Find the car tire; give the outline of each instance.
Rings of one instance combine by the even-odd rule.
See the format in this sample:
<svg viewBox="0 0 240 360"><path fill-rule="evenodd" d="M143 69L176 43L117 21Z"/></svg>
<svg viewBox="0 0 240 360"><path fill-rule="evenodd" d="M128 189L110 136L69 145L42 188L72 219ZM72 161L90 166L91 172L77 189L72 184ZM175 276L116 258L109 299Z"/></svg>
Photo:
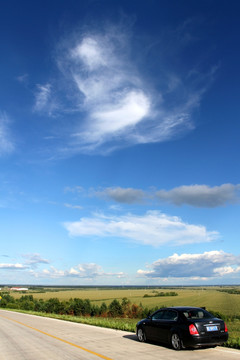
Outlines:
<svg viewBox="0 0 240 360"><path fill-rule="evenodd" d="M147 341L145 333L143 329L141 328L140 327L137 331L137 337L140 342L145 342Z"/></svg>
<svg viewBox="0 0 240 360"><path fill-rule="evenodd" d="M182 343L182 341L177 333L173 333L171 336L171 344L173 349L176 350L181 350L183 348Z"/></svg>

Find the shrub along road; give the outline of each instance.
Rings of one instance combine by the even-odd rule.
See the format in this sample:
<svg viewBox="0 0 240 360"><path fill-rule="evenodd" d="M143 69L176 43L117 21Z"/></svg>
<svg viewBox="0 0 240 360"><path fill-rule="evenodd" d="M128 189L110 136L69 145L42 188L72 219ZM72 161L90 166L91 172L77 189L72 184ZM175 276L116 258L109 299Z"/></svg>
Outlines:
<svg viewBox="0 0 240 360"><path fill-rule="evenodd" d="M186 350L177 352L169 348L153 344L138 343L135 334L127 332L74 323L69 322L2 310L0 310L0 349L1 359L6 360L32 360L36 359L41 360L63 360L88 359L123 360L127 359L151 360L156 359L172 360L173 358L177 360L207 360L216 357L220 360L230 360L239 359L240 355L240 351L236 350L219 347L212 349Z"/></svg>

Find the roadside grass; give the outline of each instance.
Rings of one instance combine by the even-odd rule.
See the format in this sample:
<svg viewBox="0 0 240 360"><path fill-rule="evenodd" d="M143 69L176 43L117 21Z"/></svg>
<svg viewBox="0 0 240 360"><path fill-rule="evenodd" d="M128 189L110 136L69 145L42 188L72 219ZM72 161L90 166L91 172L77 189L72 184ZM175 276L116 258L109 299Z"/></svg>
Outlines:
<svg viewBox="0 0 240 360"><path fill-rule="evenodd" d="M135 334L136 324L140 319L116 318L89 317L78 316L64 315L44 313L40 312L19 310L9 309L3 309L5 310L12 311L29 314L45 317L57 319L65 321L69 321L79 323L96 326L102 327L131 332ZM234 319L236 320L228 321L227 323L229 335L229 339L223 346L231 348L240 349L240 320Z"/></svg>
<svg viewBox="0 0 240 360"><path fill-rule="evenodd" d="M4 310L22 313L44 317L52 318L67 321L78 323L102 327L109 328L117 330L127 331L131 332L135 332L136 324L139 320L139 319L116 318L109 318L82 316L63 315L50 313L46 313L40 312L15 309L9 309L7 308L2 310Z"/></svg>

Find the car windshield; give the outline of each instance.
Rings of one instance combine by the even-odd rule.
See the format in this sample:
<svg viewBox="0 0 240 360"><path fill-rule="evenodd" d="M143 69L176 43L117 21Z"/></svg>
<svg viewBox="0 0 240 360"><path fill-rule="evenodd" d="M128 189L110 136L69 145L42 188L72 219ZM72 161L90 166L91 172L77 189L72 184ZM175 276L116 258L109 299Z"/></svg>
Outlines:
<svg viewBox="0 0 240 360"><path fill-rule="evenodd" d="M213 315L206 311L207 310L201 309L187 309L183 311L183 315L188 319L208 319L213 318Z"/></svg>

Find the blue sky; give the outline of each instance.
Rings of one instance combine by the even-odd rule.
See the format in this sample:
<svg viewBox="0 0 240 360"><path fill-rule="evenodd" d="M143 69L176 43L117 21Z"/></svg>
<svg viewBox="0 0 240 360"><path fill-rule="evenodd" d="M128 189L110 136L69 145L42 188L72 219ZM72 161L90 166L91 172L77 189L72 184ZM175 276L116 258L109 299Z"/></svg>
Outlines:
<svg viewBox="0 0 240 360"><path fill-rule="evenodd" d="M0 62L0 224L1 229L0 284L124 285L159 285L240 284L239 206L240 184L239 154L240 150L239 71L240 56L239 37L239 2L231 0L125 1L92 0L24 1L1 1L0 26L1 57Z"/></svg>

